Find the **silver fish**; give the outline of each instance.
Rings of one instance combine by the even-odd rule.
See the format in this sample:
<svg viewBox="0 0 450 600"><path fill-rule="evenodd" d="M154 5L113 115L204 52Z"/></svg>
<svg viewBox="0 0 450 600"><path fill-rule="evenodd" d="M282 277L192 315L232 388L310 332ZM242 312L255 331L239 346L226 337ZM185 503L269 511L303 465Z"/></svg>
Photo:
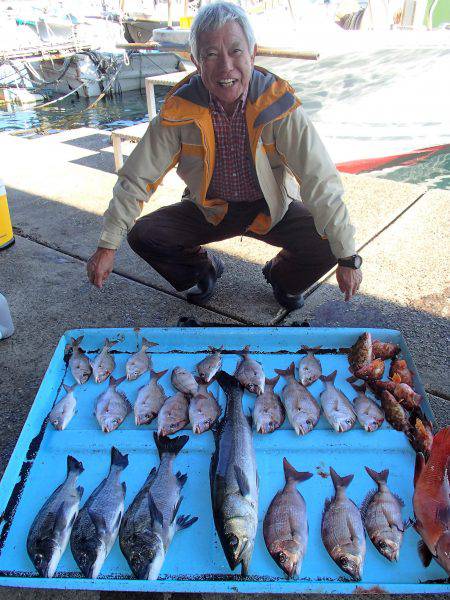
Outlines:
<svg viewBox="0 0 450 600"><path fill-rule="evenodd" d="M283 464L285 479L285 487L279 491L273 499L264 518L263 533L266 546L269 552L276 563L290 578L299 574L306 551L308 540L308 528L306 504L302 496L297 490L296 485L311 478L312 474L308 472L297 472L284 457Z"/></svg>
<svg viewBox="0 0 450 600"><path fill-rule="evenodd" d="M253 552L258 521L258 490L259 486L256 465L256 461L251 428L242 410L242 401L243 391L237 379L221 370L215 377L226 394L227 402L225 414L219 424L215 437L216 448L211 461L210 473L211 497L215 526L230 568L234 570L241 563L241 574L246 577Z"/></svg>
<svg viewBox="0 0 450 600"><path fill-rule="evenodd" d="M285 419L285 411L278 395L274 392L274 388L278 382L280 376L278 375L274 378L265 380L265 389L263 393L256 397L253 412L253 422L258 433L265 434L271 433L280 427L283 423Z"/></svg>
<svg viewBox="0 0 450 600"><path fill-rule="evenodd" d="M334 498L326 500L322 519L321 534L325 548L335 563L355 581L360 581L362 577L366 548L364 529L360 512L356 506L346 495L346 489L352 480L354 476L340 477L330 466L330 473L335 490Z"/></svg>
<svg viewBox="0 0 450 600"><path fill-rule="evenodd" d="M398 561L402 541L405 528L401 514L401 510L404 505L403 501L397 496L391 493L387 485L387 481L389 473L388 469L384 470L379 473L366 466L366 470L370 477L374 480L379 489L371 492L365 498L361 507L361 512L366 530L373 544L381 554L391 561Z"/></svg>
<svg viewBox="0 0 450 600"><path fill-rule="evenodd" d="M377 403L365 394L366 387L364 383L361 387L352 383L352 387L357 391L357 396L353 401L353 405L359 422L366 432L372 432L378 429L384 421L384 413Z"/></svg>
<svg viewBox="0 0 450 600"><path fill-rule="evenodd" d="M318 380L322 374L322 369L321 364L314 354L314 351L319 349L322 347L309 348L305 346L300 347L307 352L305 357L302 358L299 363L299 381L304 386L308 386Z"/></svg>
<svg viewBox="0 0 450 600"><path fill-rule="evenodd" d="M241 353L242 359L238 364L234 375L245 389L252 393L259 395L264 392L265 380L265 376L262 367L259 362L249 357L249 344L243 348Z"/></svg>
<svg viewBox="0 0 450 600"><path fill-rule="evenodd" d="M188 405L188 401L186 395L180 392L178 392L166 400L160 410L158 416L158 436L166 436L170 434L173 434L186 427L189 422Z"/></svg>
<svg viewBox="0 0 450 600"><path fill-rule="evenodd" d="M334 386L334 383L337 371L335 371L327 376L321 376L320 379L325 383L325 389L320 395L323 411L325 416L333 428L337 432L345 432L352 428L356 421L356 415L352 405L346 396Z"/></svg>
<svg viewBox="0 0 450 600"><path fill-rule="evenodd" d="M117 448L111 447L111 463L108 476L100 483L84 504L75 521L70 538L71 549L74 558L83 575L88 578L97 578L103 565L113 546L117 536L124 511L124 502L126 491L126 482L120 482L121 473L128 465L128 455L122 455Z"/></svg>
<svg viewBox="0 0 450 600"><path fill-rule="evenodd" d="M81 336L76 339L71 338L72 355L69 361L69 367L76 382L81 385L87 382L92 372L92 369L88 357L80 350L80 344L84 336Z"/></svg>
<svg viewBox="0 0 450 600"><path fill-rule="evenodd" d="M295 378L295 366L293 362L287 370L275 369L276 372L284 377L287 382L282 391L281 397L289 420L297 435L305 435L311 431L316 425L320 416L320 406L307 388L298 382Z"/></svg>
<svg viewBox="0 0 450 600"><path fill-rule="evenodd" d="M106 339L103 348L93 361L90 362L94 377L96 383L102 383L111 375L115 367L115 360L109 351L112 346L118 342Z"/></svg>
<svg viewBox="0 0 450 600"><path fill-rule="evenodd" d="M181 490L187 479L187 475L179 472L174 474L172 469L173 461L188 440L188 436L181 436L171 439L167 437L158 437L154 431L154 437L160 457L159 469L153 468L143 486L127 510L122 521L119 534L119 540L121 549L126 558L131 569L137 579L150 580L156 580L159 574L169 547L174 535L178 531L189 527L199 519L197 517L183 516L175 517L182 501Z"/></svg>
<svg viewBox="0 0 450 600"><path fill-rule="evenodd" d="M171 381L173 386L180 392L189 396L193 396L198 390L198 385L192 373L191 373L182 367L178 366L173 369L171 377Z"/></svg>
<svg viewBox="0 0 450 600"><path fill-rule="evenodd" d="M69 386L62 384L67 393L61 400L56 403L49 414L49 422L58 430L64 430L72 419L76 411L77 402L73 392L77 385Z"/></svg>
<svg viewBox="0 0 450 600"><path fill-rule="evenodd" d="M27 537L27 551L30 558L41 577L53 577L60 560L67 546L72 528L79 510L79 505L84 489L76 486L78 476L84 471L83 464L71 456L67 456L67 475L65 480L51 495L39 511L32 524Z"/></svg>
<svg viewBox="0 0 450 600"><path fill-rule="evenodd" d="M197 364L197 371L201 380L205 383L209 383L213 378L217 372L221 369L222 365L222 361L221 352L223 349L223 345L219 348L215 348L209 345L209 349L211 352L211 354L204 358L201 362Z"/></svg>
<svg viewBox="0 0 450 600"><path fill-rule="evenodd" d="M135 380L148 370L152 369L151 357L145 353L147 349L158 344L147 340L143 337L141 349L127 360L126 367L126 376L129 381Z"/></svg>
<svg viewBox="0 0 450 600"><path fill-rule="evenodd" d="M136 401L134 405L135 425L150 424L154 418L156 418L167 397L162 387L158 382L161 377L168 372L165 370L157 372L150 370L150 382L139 389Z"/></svg>
<svg viewBox="0 0 450 600"><path fill-rule="evenodd" d="M132 409L130 404L124 393L116 390L116 387L125 380L125 375L117 380L111 375L107 390L98 396L95 403L95 411L94 413L103 432L108 433L118 428Z"/></svg>
<svg viewBox="0 0 450 600"><path fill-rule="evenodd" d="M210 429L218 419L221 413L221 409L215 397L208 389L208 384L201 383L199 378L198 383L199 383L198 392L190 399L189 406L189 419L194 434L200 434Z"/></svg>

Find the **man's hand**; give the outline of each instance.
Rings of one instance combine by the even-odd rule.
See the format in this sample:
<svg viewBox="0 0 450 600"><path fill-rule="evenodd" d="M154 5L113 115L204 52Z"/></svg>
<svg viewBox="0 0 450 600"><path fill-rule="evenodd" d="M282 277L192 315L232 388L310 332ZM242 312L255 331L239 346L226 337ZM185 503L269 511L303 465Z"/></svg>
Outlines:
<svg viewBox="0 0 450 600"><path fill-rule="evenodd" d="M87 272L89 280L92 284L101 289L103 285L109 276L113 269L114 261L116 250L99 247L93 255L89 258L87 265Z"/></svg>
<svg viewBox="0 0 450 600"><path fill-rule="evenodd" d="M341 292L345 294L345 301L348 301L355 295L359 288L362 280L362 273L360 269L355 269L338 265L336 273L336 278Z"/></svg>

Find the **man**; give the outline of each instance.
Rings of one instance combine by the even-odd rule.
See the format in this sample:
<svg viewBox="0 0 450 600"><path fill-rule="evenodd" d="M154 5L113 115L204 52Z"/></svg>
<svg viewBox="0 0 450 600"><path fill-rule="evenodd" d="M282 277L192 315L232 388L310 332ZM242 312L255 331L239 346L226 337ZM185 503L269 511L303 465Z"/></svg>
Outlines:
<svg viewBox="0 0 450 600"><path fill-rule="evenodd" d="M302 292L338 262L337 281L347 301L355 294L361 282L360 257L355 254L353 231L342 196L343 190L336 170L289 84L263 69L254 66L256 46L253 32L245 13L240 7L225 2L203 6L194 21L191 31L191 57L198 70L171 90L158 116L153 119L146 133L121 170L105 219L98 249L90 259L87 268L90 281L100 288L113 269L115 252L126 233L130 247L179 291L187 291L188 300L199 303L208 301L223 270L222 260L200 245L236 236L246 235L281 248L281 252L264 266L263 273L280 305L290 310L303 306ZM187 186L181 202L160 209L137 220L143 205L155 191L165 174L173 165Z"/></svg>

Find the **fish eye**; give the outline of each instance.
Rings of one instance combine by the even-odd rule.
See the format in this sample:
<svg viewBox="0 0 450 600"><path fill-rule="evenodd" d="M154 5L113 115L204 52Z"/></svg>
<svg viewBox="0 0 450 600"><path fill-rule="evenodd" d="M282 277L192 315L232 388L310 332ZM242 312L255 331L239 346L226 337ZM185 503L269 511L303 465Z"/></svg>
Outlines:
<svg viewBox="0 0 450 600"><path fill-rule="evenodd" d="M346 421L345 421L347 424L351 424L352 423L351 419L346 419Z"/></svg>
<svg viewBox="0 0 450 600"><path fill-rule="evenodd" d="M278 554L278 559L280 563L282 563L286 562L287 558L285 554L281 551Z"/></svg>
<svg viewBox="0 0 450 600"><path fill-rule="evenodd" d="M307 425L312 425L312 421L311 419L307 419L306 422Z"/></svg>
<svg viewBox="0 0 450 600"><path fill-rule="evenodd" d="M239 545L239 539L233 533L229 538L229 543L235 550Z"/></svg>
<svg viewBox="0 0 450 600"><path fill-rule="evenodd" d="M340 564L344 567L348 566L349 562L347 558L347 557L344 556L339 559L340 560Z"/></svg>
<svg viewBox="0 0 450 600"><path fill-rule="evenodd" d="M387 548L387 544L383 541L380 541L379 544L379 548L381 549L385 549Z"/></svg>

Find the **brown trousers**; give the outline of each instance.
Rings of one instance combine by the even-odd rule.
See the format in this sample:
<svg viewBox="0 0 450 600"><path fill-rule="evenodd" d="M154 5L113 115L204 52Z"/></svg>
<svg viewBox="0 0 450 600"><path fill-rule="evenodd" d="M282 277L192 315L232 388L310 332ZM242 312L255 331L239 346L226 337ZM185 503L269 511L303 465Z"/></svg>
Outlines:
<svg viewBox="0 0 450 600"><path fill-rule="evenodd" d="M258 235L247 230L258 213L269 211L264 199L256 202L229 204L228 211L222 222L215 226L206 221L202 213L193 202L186 200L159 209L138 219L128 235L128 241L132 249L159 273L178 291L186 290L194 286L207 271L211 263L208 253L201 245L238 236L251 237L283 249L272 259L269 269L269 277L272 283L277 285L285 292L294 294L301 293L337 263L331 251L328 241L321 238L315 228L312 216L300 201L292 202L282 220L265 235Z"/></svg>

